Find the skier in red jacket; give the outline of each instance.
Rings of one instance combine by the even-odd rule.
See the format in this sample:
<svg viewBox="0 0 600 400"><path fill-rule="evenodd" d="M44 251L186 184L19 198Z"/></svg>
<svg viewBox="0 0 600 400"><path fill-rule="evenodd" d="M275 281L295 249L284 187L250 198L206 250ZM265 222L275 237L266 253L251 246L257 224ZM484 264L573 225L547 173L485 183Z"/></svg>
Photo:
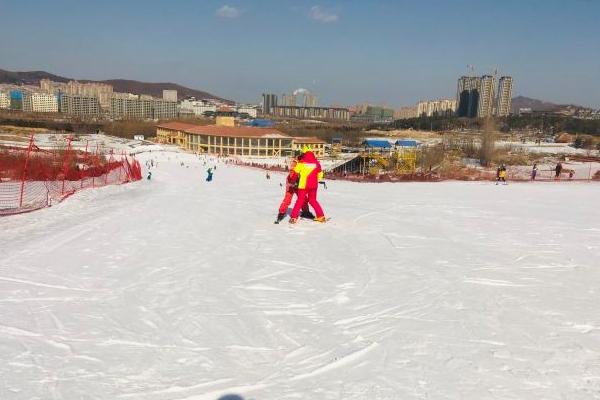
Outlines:
<svg viewBox="0 0 600 400"><path fill-rule="evenodd" d="M301 210L307 201L315 211L316 215L315 221L323 223L327 221L323 211L317 199L317 191L319 183L323 177L323 172L320 164L313 153L310 148L306 147L303 150L304 154L295 167L293 171L299 175L298 188L298 197L291 214L289 222L296 223Z"/></svg>
<svg viewBox="0 0 600 400"><path fill-rule="evenodd" d="M289 174L286 178L286 191L283 199L280 205L275 223L279 223L286 216L287 210L291 203L294 195L297 194L297 191L299 176L294 170L297 164L297 160L293 160L290 166ZM301 217L313 219L314 215L310 212L309 207L308 201L305 201L304 205L302 209Z"/></svg>

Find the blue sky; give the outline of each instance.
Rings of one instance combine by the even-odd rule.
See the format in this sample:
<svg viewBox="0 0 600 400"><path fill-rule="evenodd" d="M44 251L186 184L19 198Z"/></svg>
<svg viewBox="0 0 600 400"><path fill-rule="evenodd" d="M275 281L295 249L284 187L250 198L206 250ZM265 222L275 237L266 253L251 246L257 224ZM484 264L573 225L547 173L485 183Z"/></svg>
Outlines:
<svg viewBox="0 0 600 400"><path fill-rule="evenodd" d="M514 77L514 93L550 101L600 107L600 0L507 0L405 1L371 0L308 1L276 0L247 1L237 0L129 0L111 1L56 0L52 1L0 0L0 68L12 70L42 70L74 78L100 79L123 78L151 81L171 81L240 101L256 102L264 90L280 94L302 86L318 94L321 104L348 105L365 101L393 106L410 105L421 99L455 96L457 78L467 72L467 64L473 64L478 75L494 71Z"/></svg>

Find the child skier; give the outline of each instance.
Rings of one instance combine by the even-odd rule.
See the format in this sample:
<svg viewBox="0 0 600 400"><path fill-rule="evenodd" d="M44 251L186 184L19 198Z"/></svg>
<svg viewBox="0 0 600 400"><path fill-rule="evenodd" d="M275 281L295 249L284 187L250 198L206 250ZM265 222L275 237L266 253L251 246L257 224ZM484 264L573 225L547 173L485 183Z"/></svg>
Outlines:
<svg viewBox="0 0 600 400"><path fill-rule="evenodd" d="M507 173L506 168L504 164L502 164L498 167L497 172L497 180L496 184L498 184L501 180L505 185L506 183L506 175Z"/></svg>
<svg viewBox="0 0 600 400"><path fill-rule="evenodd" d="M294 194L297 194L297 189L299 176L294 170L297 164L297 160L293 160L290 166L288 175L286 178L286 189L284 197L280 205L278 212L277 218L275 222L277 225L285 217L287 210L293 198ZM314 215L310 211L306 200L302 208L301 218L307 218L314 219Z"/></svg>
<svg viewBox="0 0 600 400"><path fill-rule="evenodd" d="M320 164L311 150L306 145L303 149L303 155L293 170L299 177L298 186L297 199L292 211L289 222L296 223L301 210L303 206L307 201L315 211L316 215L315 221L323 223L327 221L323 211L317 199L317 192L319 184L323 177L323 173Z"/></svg>

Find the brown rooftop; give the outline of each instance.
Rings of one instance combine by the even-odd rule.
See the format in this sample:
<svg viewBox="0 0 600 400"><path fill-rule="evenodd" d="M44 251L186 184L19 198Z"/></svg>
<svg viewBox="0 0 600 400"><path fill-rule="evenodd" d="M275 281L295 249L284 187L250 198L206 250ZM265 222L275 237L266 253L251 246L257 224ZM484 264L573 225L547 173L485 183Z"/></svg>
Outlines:
<svg viewBox="0 0 600 400"><path fill-rule="evenodd" d="M291 137L275 129L271 128L249 127L233 127L212 125L198 126L197 125L184 130L186 132L192 134L204 134L217 136L232 137L264 138L287 138L291 139Z"/></svg>
<svg viewBox="0 0 600 400"><path fill-rule="evenodd" d="M157 128L171 129L174 130L184 131L187 129L192 128L197 126L199 125L181 122L177 122L173 121L175 122L168 122L157 125Z"/></svg>
<svg viewBox="0 0 600 400"><path fill-rule="evenodd" d="M169 129L181 131L192 134L201 134L217 136L230 137L263 138L272 138L293 139L295 143L306 144L326 144L326 142L316 137L291 137L274 128L270 128L239 126L233 127L214 125L199 125L180 122L170 122L157 125L157 128Z"/></svg>

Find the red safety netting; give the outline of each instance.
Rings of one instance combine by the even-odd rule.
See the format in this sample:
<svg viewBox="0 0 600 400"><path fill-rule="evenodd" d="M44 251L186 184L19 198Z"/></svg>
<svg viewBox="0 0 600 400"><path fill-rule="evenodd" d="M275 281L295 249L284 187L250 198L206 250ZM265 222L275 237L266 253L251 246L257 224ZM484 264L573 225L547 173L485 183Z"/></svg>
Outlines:
<svg viewBox="0 0 600 400"><path fill-rule="evenodd" d="M11 147L0 147L0 216L26 212L49 206L53 202L60 201L79 190L141 180L141 167L138 161L123 154L117 155L112 149L100 151L97 147L94 151L75 150L71 146L71 140L67 139L67 144L64 148L52 149L42 149L36 146L33 135L27 148Z"/></svg>

